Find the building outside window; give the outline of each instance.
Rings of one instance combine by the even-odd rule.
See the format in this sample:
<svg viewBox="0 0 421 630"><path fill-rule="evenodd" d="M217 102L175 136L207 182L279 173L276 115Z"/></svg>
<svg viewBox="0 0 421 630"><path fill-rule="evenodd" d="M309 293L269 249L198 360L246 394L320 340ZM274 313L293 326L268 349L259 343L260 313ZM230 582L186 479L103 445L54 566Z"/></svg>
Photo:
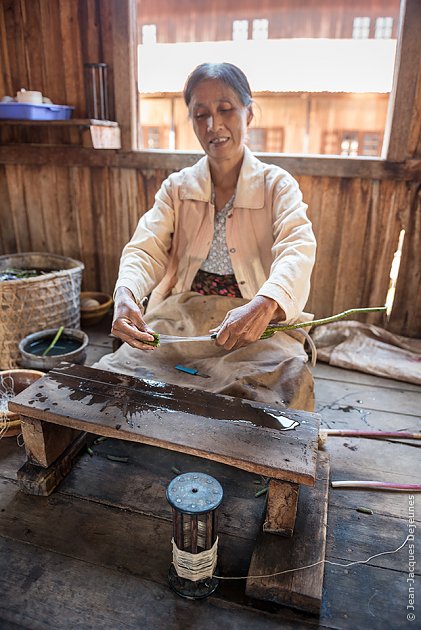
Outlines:
<svg viewBox="0 0 421 630"><path fill-rule="evenodd" d="M370 30L370 17L355 17L353 21L353 25L352 38L355 39L365 39L369 38Z"/></svg>
<svg viewBox="0 0 421 630"><path fill-rule="evenodd" d="M392 35L393 21L393 17L377 17L375 24L375 39L390 39Z"/></svg>
<svg viewBox="0 0 421 630"><path fill-rule="evenodd" d="M284 137L284 127L271 127L265 128L251 127L248 131L248 146L252 151L261 152L277 153L283 151Z"/></svg>
<svg viewBox="0 0 421 630"><path fill-rule="evenodd" d="M232 39L237 41L240 40L248 40L248 30L249 24L248 20L234 20L233 22L232 35Z"/></svg>
<svg viewBox="0 0 421 630"><path fill-rule="evenodd" d="M143 143L145 149L155 149L162 148L163 142L164 129L160 127L154 126L150 126L142 125L143 137Z"/></svg>
<svg viewBox="0 0 421 630"><path fill-rule="evenodd" d="M363 10L350 8L349 0L337 0L333 3L314 0L315 17L311 21L302 11L302 3L288 3L290 20L285 21L285 0L269 0L259 13L251 13L250 6L242 0L231 0L228 11L219 0L165 0L164 4L152 0L138 0L138 59L139 125L138 148L190 151L201 151L186 112L183 97L183 88L186 78L197 64L209 61L225 61L237 65L245 72L253 92L255 118L249 130L249 145L253 151L271 153L381 156L383 136L392 84L399 16L400 0L365 0Z"/></svg>
<svg viewBox="0 0 421 630"><path fill-rule="evenodd" d="M323 137L321 151L322 154L334 154L343 156L354 157L359 155L366 156L378 157L381 151L382 133L371 131L337 130L338 131L324 132Z"/></svg>
<svg viewBox="0 0 421 630"><path fill-rule="evenodd" d="M359 145L358 138L358 132L347 132L342 134L342 137L340 145L340 155L345 156L354 157L358 155L358 149Z"/></svg>
<svg viewBox="0 0 421 630"><path fill-rule="evenodd" d="M382 134L378 132L367 132L362 134L362 146L361 155L368 156L377 156L380 154L381 150Z"/></svg>
<svg viewBox="0 0 421 630"><path fill-rule="evenodd" d="M156 44L156 24L143 24L142 29L142 44Z"/></svg>
<svg viewBox="0 0 421 630"><path fill-rule="evenodd" d="M252 39L257 40L268 39L268 27L269 23L268 19L254 19L252 25Z"/></svg>

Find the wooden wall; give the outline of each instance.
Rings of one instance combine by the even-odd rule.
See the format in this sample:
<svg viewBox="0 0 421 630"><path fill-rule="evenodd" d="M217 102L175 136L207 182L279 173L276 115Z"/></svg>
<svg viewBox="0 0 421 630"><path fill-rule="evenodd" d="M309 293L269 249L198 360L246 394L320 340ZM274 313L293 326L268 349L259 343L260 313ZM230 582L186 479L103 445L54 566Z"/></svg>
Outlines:
<svg viewBox="0 0 421 630"><path fill-rule="evenodd" d="M116 276L121 249L133 232L139 217L153 202L153 196L159 185L171 170L126 168L19 164L0 165L0 190L2 194L2 215L7 217L0 239L1 254L19 251L49 251L81 259L85 263L84 288L90 290L99 289L112 292ZM389 283L389 273L400 230L403 226L410 195L406 182L352 178L297 176L305 198L309 204L309 212L318 241L318 260L313 277L311 296L307 308L318 316L325 316L358 305L380 305L384 303Z"/></svg>
<svg viewBox="0 0 421 630"><path fill-rule="evenodd" d="M269 37L274 38L306 37L345 38L352 38L353 22L354 17L366 16L371 18L370 37L374 37L375 21L377 17L389 16L394 18L392 37L397 38L399 9L399 0L313 0L229 0L138 0L138 15L139 35L143 24L157 24L157 42L162 43L184 41L224 41L232 39L232 20L249 19L249 38L251 38L251 24L253 19L265 18L269 20ZM139 36L139 43L143 42Z"/></svg>
<svg viewBox="0 0 421 630"><path fill-rule="evenodd" d="M396 119L404 126L398 134L390 129L392 160L321 158L264 155L261 159L280 164L296 176L303 190L318 239L318 254L311 295L307 308L318 316L328 315L349 307L378 305L384 303L388 286L388 276L400 229L406 229L401 271L389 328L404 335L421 336L420 307L421 260L420 256L421 214L420 182L421 178L421 132L418 113L421 103L420 42L409 34L400 59L413 61L402 70L403 87L394 96L394 106L409 113L406 123L402 115ZM9 144L0 147L0 254L31 250L48 251L78 258L85 262L84 288L111 291L116 277L121 248L130 236L140 215L151 206L155 192L167 174L197 160L199 155L86 149L78 146L38 146L30 144ZM0 6L0 23L3 59L1 81L10 94L11 87L18 89L32 72L34 49L43 39L55 47L47 54L60 56L67 49L67 70L81 82L81 63L83 56L77 44L84 39L99 50L99 41L105 37L96 18L95 1L37 0L6 0ZM39 12L37 24L48 24L39 17L47 15L54 24L72 23L70 32L63 30L63 41L55 36L51 41L47 26L38 33L38 38L24 36L24 12L36 12L35 5ZM42 62L44 70L38 83L31 85L57 95L68 89L69 81L60 71L52 75L46 57ZM108 21L104 27L111 40L124 40L124 33L114 31L125 22L122 18L114 21L111 31ZM100 3L102 12L107 4L111 15L117 15L126 0L108 0ZM65 100L83 108L82 93L74 87L74 101ZM411 6L413 24L420 12L420 4L414 2ZM402 158L397 137L406 149ZM119 92L114 83L117 110ZM123 82L126 73L116 72ZM10 28L15 29L16 39L9 32ZM109 51L115 64L115 51ZM381 316L372 319L383 324Z"/></svg>
<svg viewBox="0 0 421 630"><path fill-rule="evenodd" d="M114 115L113 69L112 64L113 42L111 24L112 4L110 0L0 0L0 31L1 53L0 74L0 98L5 95L14 96L21 88L40 91L57 104L70 104L75 107L74 117L80 118L86 117L86 107L83 63L109 63L109 102L112 119Z"/></svg>

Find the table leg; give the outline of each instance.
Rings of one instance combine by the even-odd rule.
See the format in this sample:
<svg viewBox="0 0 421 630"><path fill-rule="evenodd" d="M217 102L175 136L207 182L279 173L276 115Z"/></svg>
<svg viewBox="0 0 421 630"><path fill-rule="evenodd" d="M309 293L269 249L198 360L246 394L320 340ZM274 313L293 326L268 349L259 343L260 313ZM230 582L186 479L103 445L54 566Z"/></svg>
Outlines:
<svg viewBox="0 0 421 630"><path fill-rule="evenodd" d="M269 485L266 517L263 526L263 531L267 533L271 533L289 537L293 535L298 504L299 488L298 484L271 479Z"/></svg>
<svg viewBox="0 0 421 630"><path fill-rule="evenodd" d="M66 449L75 439L80 433L80 431L67 427L46 422L25 416L21 416L21 422L23 438L26 452L29 462L45 468L49 467Z"/></svg>

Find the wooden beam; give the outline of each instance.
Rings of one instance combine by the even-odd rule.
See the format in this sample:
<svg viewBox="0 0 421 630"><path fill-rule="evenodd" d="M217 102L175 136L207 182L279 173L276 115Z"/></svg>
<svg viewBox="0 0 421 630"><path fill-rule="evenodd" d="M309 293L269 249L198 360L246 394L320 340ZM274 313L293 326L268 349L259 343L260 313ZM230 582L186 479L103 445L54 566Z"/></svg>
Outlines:
<svg viewBox="0 0 421 630"><path fill-rule="evenodd" d="M87 443L87 434L82 432L76 438L60 456L47 468L42 468L27 461L17 472L17 478L20 489L27 494L39 496L49 496L56 488L72 469L73 460Z"/></svg>
<svg viewBox="0 0 421 630"><path fill-rule="evenodd" d="M114 94L116 118L121 128L121 146L123 150L130 151L137 147L136 133L137 127L137 63L136 59L137 49L136 26L136 0L112 0L113 63Z"/></svg>
<svg viewBox="0 0 421 630"><path fill-rule="evenodd" d="M291 539L264 533L259 535L251 560L245 593L250 597L260 599L299 608L316 614L320 612L323 587L324 564L318 562L325 559L329 475L329 460L327 454L319 452L318 457L316 486L313 488L301 487L295 531ZM289 573L288 570L306 566L316 563L312 568Z"/></svg>
<svg viewBox="0 0 421 630"><path fill-rule="evenodd" d="M41 166L49 165L54 166L108 167L118 168L178 171L194 164L203 156L199 153L187 152L172 153L167 151L135 151L95 150L72 146L43 146L25 144L0 146L0 164L28 165ZM412 181L421 179L421 160L409 160L404 163L368 158L342 158L325 156L309 157L269 154L256 154L263 162L277 165L287 170L296 176L302 175L320 177L354 178L382 180Z"/></svg>
<svg viewBox="0 0 421 630"><path fill-rule="evenodd" d="M263 526L263 531L267 533L277 534L288 537L293 535L296 517L298 503L299 489L299 485L290 483L281 482L272 478L269 483L268 499L266 517Z"/></svg>
<svg viewBox="0 0 421 630"><path fill-rule="evenodd" d="M29 417L21 416L21 424L26 453L29 461L30 462L42 467L47 468L60 456L79 434L77 430L64 426L57 427L48 423Z"/></svg>
<svg viewBox="0 0 421 630"><path fill-rule="evenodd" d="M416 103L417 83L420 79L421 41L420 31L421 19L421 2L417 0L402 0L401 5L400 32L398 40L393 87L389 102L388 121L385 131L384 140L384 157L391 161L403 161L412 157L409 142L411 131L411 125L419 115L419 108Z"/></svg>

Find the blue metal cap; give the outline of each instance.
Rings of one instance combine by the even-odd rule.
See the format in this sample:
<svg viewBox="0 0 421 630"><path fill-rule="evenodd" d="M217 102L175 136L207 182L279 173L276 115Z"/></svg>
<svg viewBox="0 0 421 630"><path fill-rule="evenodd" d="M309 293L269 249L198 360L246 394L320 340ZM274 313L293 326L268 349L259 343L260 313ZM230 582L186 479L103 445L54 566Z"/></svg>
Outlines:
<svg viewBox="0 0 421 630"><path fill-rule="evenodd" d="M220 483L214 478L206 474L197 472L181 474L171 481L167 488L166 492L167 500L173 508L180 512L188 514L200 514L215 510L220 504L223 498L223 489Z"/></svg>

